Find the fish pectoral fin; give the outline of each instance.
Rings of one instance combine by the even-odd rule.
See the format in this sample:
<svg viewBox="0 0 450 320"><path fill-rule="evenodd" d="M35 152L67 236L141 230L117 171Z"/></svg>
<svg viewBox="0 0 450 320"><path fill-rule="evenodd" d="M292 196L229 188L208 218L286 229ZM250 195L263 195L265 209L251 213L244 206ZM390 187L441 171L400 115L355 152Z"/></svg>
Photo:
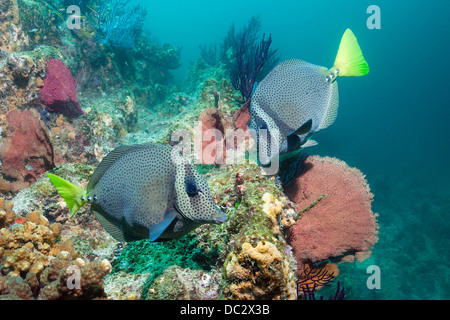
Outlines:
<svg viewBox="0 0 450 320"><path fill-rule="evenodd" d="M153 242L154 241L158 239L161 235L169 226L177 216L177 212L173 209L172 209L165 214L164 218L161 222L157 224L152 226L149 231L149 240Z"/></svg>
<svg viewBox="0 0 450 320"><path fill-rule="evenodd" d="M296 130L291 133L287 136L288 149L287 152L290 152L296 150L301 147L303 147L301 144L301 139L299 136L307 133L311 131L312 127L312 119L311 119L307 121Z"/></svg>
<svg viewBox="0 0 450 320"><path fill-rule="evenodd" d="M287 153L289 153L299 149L301 145L301 140L299 136L297 135L290 135L288 136L287 137L287 146L288 144Z"/></svg>
<svg viewBox="0 0 450 320"><path fill-rule="evenodd" d="M303 124L297 129L289 134L288 136L295 135L302 135L307 133L311 130L312 126L312 119L310 119Z"/></svg>

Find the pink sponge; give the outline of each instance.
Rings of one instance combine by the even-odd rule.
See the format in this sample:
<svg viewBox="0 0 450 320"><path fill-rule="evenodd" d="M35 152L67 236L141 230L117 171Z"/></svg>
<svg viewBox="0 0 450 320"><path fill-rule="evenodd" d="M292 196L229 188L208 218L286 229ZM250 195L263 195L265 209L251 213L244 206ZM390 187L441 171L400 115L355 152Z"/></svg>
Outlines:
<svg viewBox="0 0 450 320"><path fill-rule="evenodd" d="M76 83L70 71L64 63L59 59L51 59L47 61L46 70L46 76L43 88L40 90L41 100L46 105L49 110L64 114L70 117L76 117L84 113L80 105L77 100L76 91Z"/></svg>
<svg viewBox="0 0 450 320"><path fill-rule="evenodd" d="M366 180L360 170L350 167L344 162L335 158L314 156L310 156L305 161L303 167L303 173L294 180L286 190L286 194L295 204L298 211L307 208L324 194L327 194L319 202L304 212L295 225L291 227L289 238L299 265L309 262L316 262L328 259L340 262L357 260L361 262L370 256L372 248L377 241L378 227L376 219L377 215L372 212L371 207L373 197Z"/></svg>

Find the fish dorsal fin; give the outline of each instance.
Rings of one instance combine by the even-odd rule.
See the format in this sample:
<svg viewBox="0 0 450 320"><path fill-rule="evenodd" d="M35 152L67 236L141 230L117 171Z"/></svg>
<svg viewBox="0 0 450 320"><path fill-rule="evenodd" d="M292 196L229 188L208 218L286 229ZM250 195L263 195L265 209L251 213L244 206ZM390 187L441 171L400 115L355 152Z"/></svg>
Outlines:
<svg viewBox="0 0 450 320"><path fill-rule="evenodd" d="M95 215L97 219L105 230L116 240L120 242L126 242L139 240L141 238L138 238L129 233L125 228L125 224L117 219L109 215L102 209L97 205L92 204L91 208Z"/></svg>
<svg viewBox="0 0 450 320"><path fill-rule="evenodd" d="M144 148L148 148L152 146L152 144L141 144L137 145L130 145L120 146L116 148L106 155L96 169L91 177L87 187L87 191L88 193L93 190L96 185L106 171L110 168L112 164L124 155L129 152L136 149Z"/></svg>
<svg viewBox="0 0 450 320"><path fill-rule="evenodd" d="M311 130L312 126L312 119L310 119L303 124L297 129L289 134L288 136L295 135L302 135L307 133Z"/></svg>
<svg viewBox="0 0 450 320"><path fill-rule="evenodd" d="M317 130L318 131L326 128L332 124L333 124L337 117L338 112L339 100L338 87L336 82L331 85L331 92L328 107Z"/></svg>
<svg viewBox="0 0 450 320"><path fill-rule="evenodd" d="M177 212L173 209L172 209L165 214L164 218L161 222L157 224L152 226L149 231L149 240L153 242L154 241L158 239L161 235L169 226L177 216Z"/></svg>

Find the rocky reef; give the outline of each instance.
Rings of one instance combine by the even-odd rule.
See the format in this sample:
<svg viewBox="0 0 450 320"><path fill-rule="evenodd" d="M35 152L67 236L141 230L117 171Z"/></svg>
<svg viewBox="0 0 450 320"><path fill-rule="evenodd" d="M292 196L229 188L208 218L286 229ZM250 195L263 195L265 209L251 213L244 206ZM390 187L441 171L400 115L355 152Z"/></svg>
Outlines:
<svg viewBox="0 0 450 320"><path fill-rule="evenodd" d="M136 33L135 45L129 48L118 48L99 41L98 31L87 17L80 31L65 28L59 1L47 1L42 5L26 0L7 0L0 4L0 123L0 299L236 299L251 300L264 299L285 300L299 298L297 283L312 272L304 270L324 261L342 263L367 258L377 239L377 219L371 210L372 195L361 171L348 167L343 161L315 156L307 158L303 171L285 191L278 176L265 175L263 170L248 157L241 163L230 165L225 160L232 151L226 147L236 139L226 133L238 129L247 130L248 110L241 93L234 88L226 67L220 63L212 66L200 59L193 64L183 84L173 85L171 71L179 66L180 51L168 44L155 44L143 33ZM214 201L227 215L227 221L220 225L203 225L182 238L160 243L144 240L126 243L118 243L103 229L87 205L70 219L68 208L44 173L51 172L85 189L96 167L109 152L119 145L150 142L174 145L181 142L173 138L180 129L195 137L186 143L198 170L208 181ZM206 133L210 128L216 131L209 141L201 141L199 149L194 144L196 135ZM249 150L254 150L254 141L248 137L241 142ZM334 271L332 279L338 279L337 264L327 268ZM101 1L90 1L94 10L100 7Z"/></svg>

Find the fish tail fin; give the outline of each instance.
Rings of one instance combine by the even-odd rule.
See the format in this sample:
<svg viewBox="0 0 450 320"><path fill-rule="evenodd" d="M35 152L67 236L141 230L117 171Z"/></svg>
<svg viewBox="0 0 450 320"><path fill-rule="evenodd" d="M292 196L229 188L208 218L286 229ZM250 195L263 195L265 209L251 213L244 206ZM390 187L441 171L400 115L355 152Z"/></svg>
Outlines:
<svg viewBox="0 0 450 320"><path fill-rule="evenodd" d="M82 197L86 198L86 191L79 187L57 176L47 172L47 176L48 176L60 195L63 197L69 209L70 213L70 218L82 207L88 202L82 199Z"/></svg>
<svg viewBox="0 0 450 320"><path fill-rule="evenodd" d="M339 70L338 76L362 76L369 73L369 67L363 55L359 45L355 36L351 30L347 29L344 34L341 40L337 55L334 64L334 68Z"/></svg>

